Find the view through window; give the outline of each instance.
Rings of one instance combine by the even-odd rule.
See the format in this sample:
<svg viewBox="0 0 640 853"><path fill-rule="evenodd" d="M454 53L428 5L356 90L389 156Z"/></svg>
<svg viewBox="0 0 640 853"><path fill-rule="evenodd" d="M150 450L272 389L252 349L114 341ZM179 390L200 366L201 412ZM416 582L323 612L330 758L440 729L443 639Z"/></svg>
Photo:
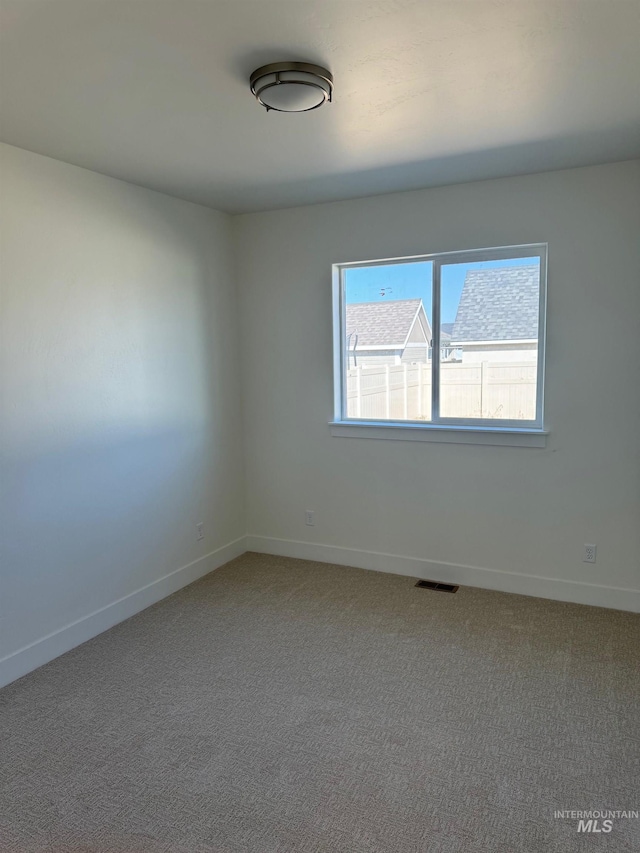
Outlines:
<svg viewBox="0 0 640 853"><path fill-rule="evenodd" d="M337 279L340 338L339 369L341 420L422 424L542 427L542 357L546 247L530 246L339 266Z"/></svg>

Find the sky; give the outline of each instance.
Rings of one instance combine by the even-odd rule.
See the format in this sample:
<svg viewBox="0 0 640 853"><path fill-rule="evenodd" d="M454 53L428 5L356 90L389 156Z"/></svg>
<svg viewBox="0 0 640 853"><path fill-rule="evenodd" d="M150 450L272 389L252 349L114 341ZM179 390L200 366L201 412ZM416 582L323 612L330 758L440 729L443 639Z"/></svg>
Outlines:
<svg viewBox="0 0 640 853"><path fill-rule="evenodd" d="M422 298L429 321L432 325L431 306L431 289L432 263L424 261L376 266L350 267L345 270L346 303L374 302L416 298ZM441 269L441 323L454 323L467 271L471 269L488 269L523 265L538 263L539 258L518 258L505 260L443 265Z"/></svg>

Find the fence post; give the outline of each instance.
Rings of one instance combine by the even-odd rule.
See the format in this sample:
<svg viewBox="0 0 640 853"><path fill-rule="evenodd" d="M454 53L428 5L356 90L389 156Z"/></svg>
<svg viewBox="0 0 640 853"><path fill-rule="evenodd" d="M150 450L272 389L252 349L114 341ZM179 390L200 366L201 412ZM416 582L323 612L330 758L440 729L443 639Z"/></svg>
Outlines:
<svg viewBox="0 0 640 853"><path fill-rule="evenodd" d="M418 407L417 414L418 418L422 417L423 413L422 406L422 400L423 396L422 389L422 363L418 362L417 365L417 381Z"/></svg>
<svg viewBox="0 0 640 853"><path fill-rule="evenodd" d="M361 388L361 365L356 366L356 417L361 418L362 401Z"/></svg>
<svg viewBox="0 0 640 853"><path fill-rule="evenodd" d="M403 416L405 420L408 419L408 366L406 361L403 366Z"/></svg>
<svg viewBox="0 0 640 853"><path fill-rule="evenodd" d="M390 420L390 369L388 364L385 364L385 418Z"/></svg>
<svg viewBox="0 0 640 853"><path fill-rule="evenodd" d="M488 361L481 361L481 392L480 401L481 417L488 417L489 415L485 413L485 406L488 406L488 401L489 397L488 390Z"/></svg>

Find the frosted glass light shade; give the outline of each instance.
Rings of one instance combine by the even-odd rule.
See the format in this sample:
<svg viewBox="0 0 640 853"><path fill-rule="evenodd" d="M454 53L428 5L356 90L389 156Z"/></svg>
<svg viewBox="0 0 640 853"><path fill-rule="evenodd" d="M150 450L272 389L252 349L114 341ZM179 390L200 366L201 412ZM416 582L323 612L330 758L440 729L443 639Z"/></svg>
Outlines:
<svg viewBox="0 0 640 853"><path fill-rule="evenodd" d="M301 112L315 109L332 99L333 79L329 71L322 67L300 62L283 62L264 66L258 69L251 75L250 87L257 100L268 110L287 112Z"/></svg>

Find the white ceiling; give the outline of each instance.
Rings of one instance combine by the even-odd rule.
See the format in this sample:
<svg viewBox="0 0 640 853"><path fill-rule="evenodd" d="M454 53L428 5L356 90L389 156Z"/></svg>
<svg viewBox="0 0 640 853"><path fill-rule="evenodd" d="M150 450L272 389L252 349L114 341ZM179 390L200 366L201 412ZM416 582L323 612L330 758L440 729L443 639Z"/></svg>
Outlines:
<svg viewBox="0 0 640 853"><path fill-rule="evenodd" d="M224 0L2 0L0 137L4 142L229 212L257 210L630 158L640 155L640 0L581 0L534 2L514 0ZM266 114L249 93L248 76L256 66L281 59L306 60L328 66L335 76L335 103L305 115Z"/></svg>

